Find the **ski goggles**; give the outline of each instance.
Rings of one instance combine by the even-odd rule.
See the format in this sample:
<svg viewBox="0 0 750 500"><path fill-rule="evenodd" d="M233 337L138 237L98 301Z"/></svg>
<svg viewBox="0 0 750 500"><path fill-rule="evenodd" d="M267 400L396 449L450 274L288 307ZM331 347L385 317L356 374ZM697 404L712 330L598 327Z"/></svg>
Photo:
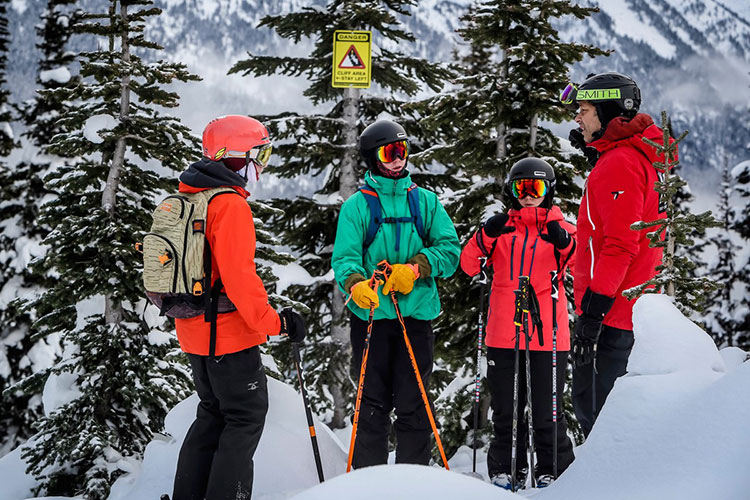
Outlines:
<svg viewBox="0 0 750 500"><path fill-rule="evenodd" d="M255 147L248 151L227 151L223 157L224 158L243 158L247 160L252 160L257 165L264 168L268 163L272 154L272 144L269 143Z"/></svg>
<svg viewBox="0 0 750 500"><path fill-rule="evenodd" d="M407 159L409 152L408 140L402 140L379 147L376 152L377 159L382 163L389 163L394 161L398 158L405 160Z"/></svg>
<svg viewBox="0 0 750 500"><path fill-rule="evenodd" d="M547 194L547 183L541 179L518 179L511 182L511 189L513 196L519 199L529 196L536 199L543 197Z"/></svg>
<svg viewBox="0 0 750 500"><path fill-rule="evenodd" d="M559 98L560 101L565 107L574 111L577 109L577 105L576 98L578 89L576 85L572 83L568 83L565 88L561 92Z"/></svg>

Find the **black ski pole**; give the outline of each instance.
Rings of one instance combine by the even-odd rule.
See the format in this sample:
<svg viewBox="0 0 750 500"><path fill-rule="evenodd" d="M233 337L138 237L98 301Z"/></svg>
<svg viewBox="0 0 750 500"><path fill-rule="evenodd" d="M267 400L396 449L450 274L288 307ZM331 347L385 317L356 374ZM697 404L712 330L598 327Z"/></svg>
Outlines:
<svg viewBox="0 0 750 500"><path fill-rule="evenodd" d="M299 346L298 342L292 342L292 346L294 361L298 376L299 383L305 409L308 426L315 462L320 483L324 482L324 477L319 449L311 410L302 374L301 362Z"/></svg>
<svg viewBox="0 0 750 500"><path fill-rule="evenodd" d="M514 291L515 297L515 312L514 316L515 332L514 361L513 403L512 414L512 435L511 458L511 491L516 491L516 478L515 480L517 461L517 437L518 417L519 359L519 347L520 329L522 322L522 317L523 313L521 303L521 297L522 291L519 289Z"/></svg>
<svg viewBox="0 0 750 500"><path fill-rule="evenodd" d="M525 368L527 389L526 392L526 405L529 447L528 451L529 457L529 472L531 480L531 488L536 487L534 458L535 454L533 421L532 414L532 392L530 362L530 343L534 333L529 331L528 318L530 310L530 287L529 278L525 276L519 276L519 287L521 291L522 319L525 343L525 356L526 364Z"/></svg>
<svg viewBox="0 0 750 500"><path fill-rule="evenodd" d="M552 323L553 327L552 332L552 408L553 430L553 476L556 480L558 476L558 437L557 414L557 334L558 330L557 313L557 307L559 296L559 291L558 270L550 270L551 280L552 318Z"/></svg>
<svg viewBox="0 0 750 500"><path fill-rule="evenodd" d="M475 389L473 405L473 465L472 472L476 474L477 449L478 447L477 436L479 421L479 409L480 395L481 375L480 371L484 332L484 305L486 298L489 279L486 273L487 256L481 259L479 278L478 282L481 286L480 293L480 298L478 331L476 366Z"/></svg>

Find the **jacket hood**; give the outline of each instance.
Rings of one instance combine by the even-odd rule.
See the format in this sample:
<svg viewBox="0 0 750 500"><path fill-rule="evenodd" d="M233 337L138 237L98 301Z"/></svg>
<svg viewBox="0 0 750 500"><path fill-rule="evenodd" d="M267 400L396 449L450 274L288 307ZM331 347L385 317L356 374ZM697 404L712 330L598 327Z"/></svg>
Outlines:
<svg viewBox="0 0 750 500"><path fill-rule="evenodd" d="M231 187L246 198L250 195L244 188L246 182L243 177L227 168L221 163L204 158L193 164L184 172L179 177L180 182L179 191L182 192L193 193L213 188L222 187Z"/></svg>
<svg viewBox="0 0 750 500"><path fill-rule="evenodd" d="M240 175L226 167L221 162L213 161L207 158L204 158L199 161L194 163L184 172L180 175L179 180L184 184L198 188L212 188L226 186L245 188L246 180Z"/></svg>
<svg viewBox="0 0 750 500"><path fill-rule="evenodd" d="M663 132L661 128L655 125L652 118L646 114L640 113L630 120L620 117L613 119L608 125L603 137L588 144L588 146L596 148L601 154L617 147L630 147L639 151L652 163L663 160L663 155L658 155L654 147L641 140L645 137L658 144L663 144Z"/></svg>
<svg viewBox="0 0 750 500"><path fill-rule="evenodd" d="M540 233L543 231L548 221L565 221L561 209L556 205L549 209L540 207L529 207L518 209L511 209L508 213L511 223L517 227L522 226L536 227Z"/></svg>

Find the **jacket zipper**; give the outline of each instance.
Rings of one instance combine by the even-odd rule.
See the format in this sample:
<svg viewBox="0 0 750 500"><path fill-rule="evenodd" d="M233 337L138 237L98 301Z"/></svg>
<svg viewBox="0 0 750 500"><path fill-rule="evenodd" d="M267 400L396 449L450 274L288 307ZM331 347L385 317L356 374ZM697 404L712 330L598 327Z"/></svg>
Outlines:
<svg viewBox="0 0 750 500"><path fill-rule="evenodd" d="M514 258L513 258L515 246L516 236L515 234L512 239L511 247L510 262L510 279L512 282L514 278L513 275L513 268Z"/></svg>

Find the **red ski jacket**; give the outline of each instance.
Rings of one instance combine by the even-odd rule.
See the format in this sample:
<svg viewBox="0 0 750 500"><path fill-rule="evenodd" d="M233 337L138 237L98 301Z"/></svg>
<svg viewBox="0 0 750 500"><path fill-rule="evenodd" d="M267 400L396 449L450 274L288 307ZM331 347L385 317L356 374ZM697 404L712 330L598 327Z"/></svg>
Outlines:
<svg viewBox="0 0 750 500"><path fill-rule="evenodd" d="M238 310L217 315L216 356L240 351L266 342L267 336L280 334L280 321L277 313L269 304L266 290L256 271L255 258L256 241L253 217L249 206L244 199L249 193L239 186L230 186L242 196L227 195L215 197L207 207L206 235L212 251L212 282L221 277L224 286L223 290ZM209 352L210 324L201 315L193 318L175 320L177 335L182 350L188 353L207 356ZM178 191L192 193L209 188L191 186L181 182Z"/></svg>
<svg viewBox="0 0 750 500"><path fill-rule="evenodd" d="M536 331L529 346L532 351L552 351L552 307L550 271L560 268L559 297L557 307L557 350L567 352L570 348L569 324L563 277L565 267L572 266L576 237L576 227L564 220L561 210L555 205L551 209L531 207L508 211L509 219L507 226L515 226L515 231L491 239L482 231L474 234L462 251L460 264L464 272L473 277L480 271L480 257L492 254L487 263L493 266L494 272L492 283L486 333L486 345L495 348L515 348L515 328L514 320L515 296L514 292L518 287L518 276L527 275L538 297L544 344L540 347ZM556 251L552 244L540 238L540 234L546 234L546 223L556 220L571 236L571 243L561 251ZM525 337L520 334L519 348L526 349ZM530 330L533 324L530 317L528 322Z"/></svg>
<svg viewBox="0 0 750 500"><path fill-rule="evenodd" d="M647 114L639 114L629 121L621 117L610 121L603 137L588 144L600 152L599 159L587 178L577 220L579 246L576 251L576 267L574 275L574 291L577 313L581 315L580 302L587 288L596 293L616 298L612 307L602 323L619 329L633 330L632 313L633 302L622 296L623 290L642 284L656 274L655 268L661 261L662 249L649 247L648 230L636 231L629 229L632 224L639 221L649 221L666 216L658 194L654 189L659 174L652 164L657 158L656 150L641 139L645 137L657 143L662 143L662 131Z"/></svg>

